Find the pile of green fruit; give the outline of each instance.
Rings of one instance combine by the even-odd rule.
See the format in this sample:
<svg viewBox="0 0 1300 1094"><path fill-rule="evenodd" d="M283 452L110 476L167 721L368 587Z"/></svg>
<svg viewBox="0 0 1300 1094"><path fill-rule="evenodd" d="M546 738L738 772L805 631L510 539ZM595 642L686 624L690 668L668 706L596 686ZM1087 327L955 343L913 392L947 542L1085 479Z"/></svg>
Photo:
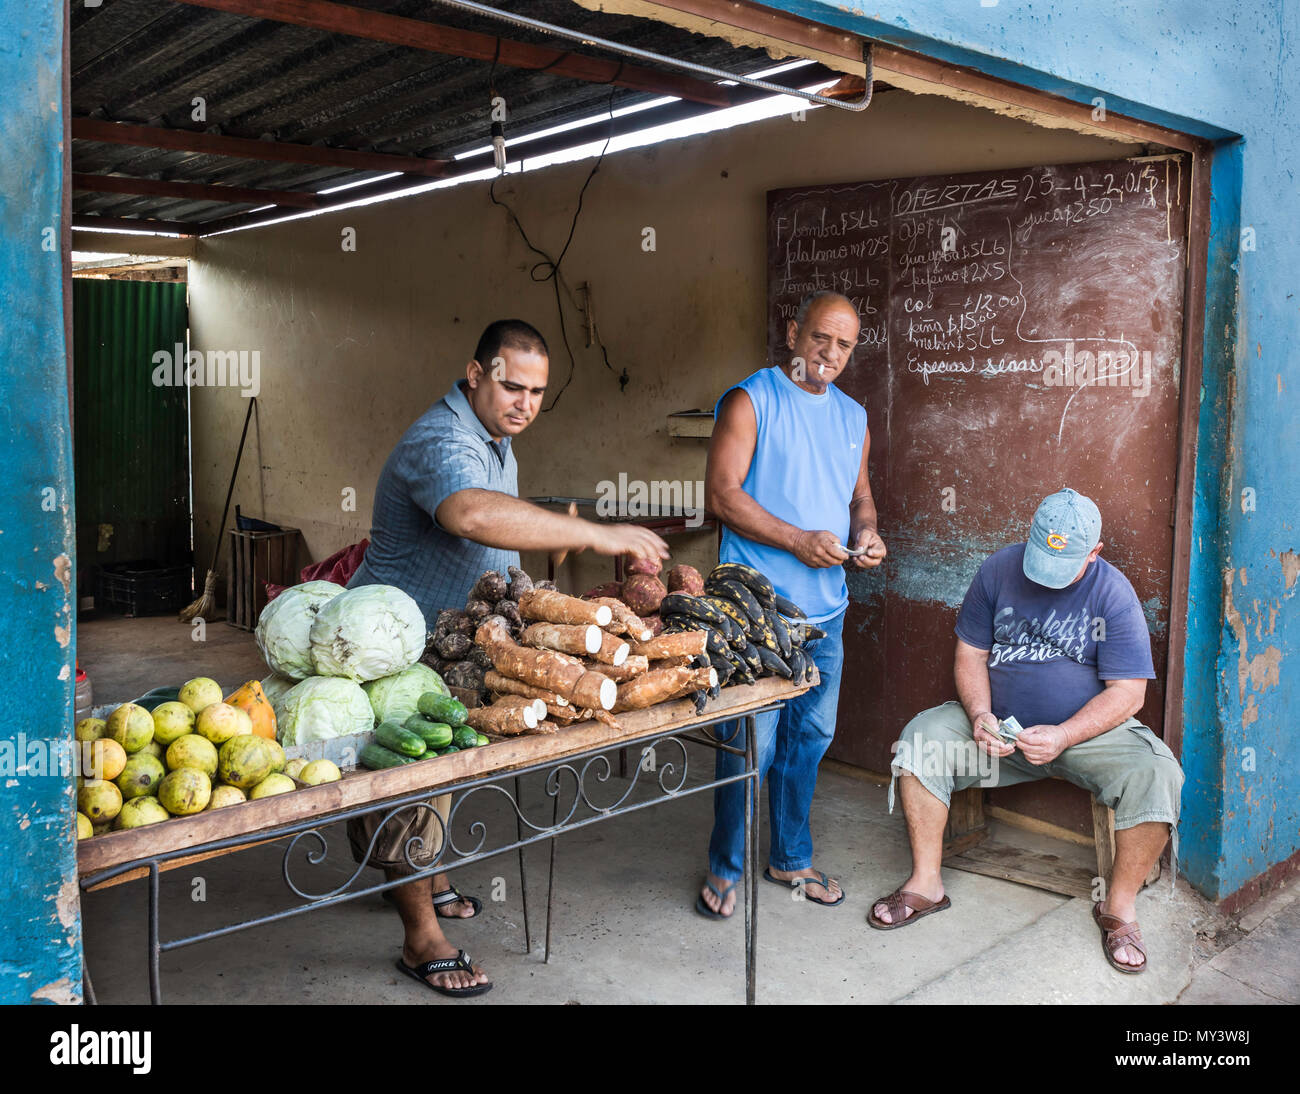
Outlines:
<svg viewBox="0 0 1300 1094"><path fill-rule="evenodd" d="M178 699L161 703L151 710L134 702L120 705L105 719L88 718L78 722L77 828L78 840L113 829L129 829L296 790L299 782L311 785L340 780L341 772L330 760L288 760L276 740L254 732L251 719L243 709L223 701L219 684L201 676L180 687Z"/></svg>
<svg viewBox="0 0 1300 1094"><path fill-rule="evenodd" d="M703 596L673 591L664 597L659 608L667 633L683 630L705 630L709 662L718 673L720 685L753 683L759 677L776 675L797 683L813 681L815 671L812 657L804 648L806 643L826 636L823 630L806 622L805 613L794 603L777 593L770 580L759 571L735 562L716 565L705 581Z"/></svg>
<svg viewBox="0 0 1300 1094"><path fill-rule="evenodd" d="M375 729L375 741L363 746L358 757L361 765L373 770L389 768L488 744L490 738L466 724L467 711L464 705L453 697L436 692L426 692L419 697L416 711L403 722L384 721Z"/></svg>

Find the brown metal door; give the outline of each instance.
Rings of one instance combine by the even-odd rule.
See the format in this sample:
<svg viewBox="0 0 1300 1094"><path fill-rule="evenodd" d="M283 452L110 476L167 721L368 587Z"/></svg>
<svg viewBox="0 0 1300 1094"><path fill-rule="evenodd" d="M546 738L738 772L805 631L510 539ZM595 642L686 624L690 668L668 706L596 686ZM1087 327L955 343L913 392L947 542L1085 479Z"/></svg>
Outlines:
<svg viewBox="0 0 1300 1094"><path fill-rule="evenodd" d="M1139 718L1161 733L1167 643L1189 173L1182 158L1169 157L776 191L769 194L769 296L773 360L784 361L783 324L806 291L820 287L844 290L864 315L860 347L838 385L867 408L872 436L871 478L890 555L881 572L851 575L845 670L833 756L878 772L888 771L891 744L914 713L955 696L952 680L953 626L964 591L982 559L1004 545L1023 540L1038 500L1066 484L1094 498L1102 512L1104 555L1132 581L1147 614L1157 674ZM1090 832L1086 797L1042 784L995 793L997 804Z"/></svg>

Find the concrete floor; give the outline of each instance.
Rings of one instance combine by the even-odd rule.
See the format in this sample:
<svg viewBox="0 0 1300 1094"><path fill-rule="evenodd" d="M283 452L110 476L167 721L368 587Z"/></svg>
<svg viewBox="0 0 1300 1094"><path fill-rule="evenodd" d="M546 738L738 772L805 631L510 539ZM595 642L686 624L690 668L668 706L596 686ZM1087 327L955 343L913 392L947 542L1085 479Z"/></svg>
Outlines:
<svg viewBox="0 0 1300 1094"><path fill-rule="evenodd" d="M1161 882L1138 899L1151 968L1142 976L1121 976L1106 965L1087 902L955 870L944 877L954 907L904 931L874 932L863 922L872 902L907 876L909 860L902 817L885 813L886 787L824 770L812 814L818 866L841 879L849 898L836 910L801 904L773 885L759 882L758 995L760 1003L1163 1003L1167 1002L1300 1002L1300 904L1274 903L1267 915L1230 925L1183 883ZM527 867L534 950L526 955L517 855L499 856L456 872L457 886L484 899L484 913L470 922L448 922L449 936L488 970L496 989L475 1003L738 1003L744 1000L743 933L740 918L718 924L690 910L703 872L712 801L706 791L587 827L558 841L551 961L542 961L547 846L529 849ZM395 971L402 931L395 912L374 895L338 906L170 952L162 957L164 997L168 1002L450 1003ZM263 673L252 636L219 623L209 626L205 643L190 643L187 629L169 619L117 620L80 625L78 651L96 686L96 703L117 701L203 673L230 687ZM162 936L169 939L294 906L279 876L285 847L275 843L164 874L161 907ZM146 888L138 881L82 896L87 959L101 1003L146 1002ZM325 862L308 866L299 848L291 872L302 888L322 892L340 884L355 870L341 828L329 827ZM488 847L514 840L513 814L501 795L484 793L471 812L486 823ZM995 838L1087 861L1091 850L995 824ZM550 817L550 803L535 779L524 788L524 812L539 823ZM711 768L711 753L691 746L686 787L699 784ZM602 803L618 799L625 784L616 777L588 789ZM361 884L375 884L380 875L364 870Z"/></svg>
<svg viewBox="0 0 1300 1094"><path fill-rule="evenodd" d="M220 620L207 623L200 632L191 625L178 623L174 616L135 618L108 616L77 623L76 643L78 663L90 676L96 705L126 702L161 686L178 686L194 676L208 676L218 681L227 694L249 679L263 678L269 673L250 632L237 629Z"/></svg>

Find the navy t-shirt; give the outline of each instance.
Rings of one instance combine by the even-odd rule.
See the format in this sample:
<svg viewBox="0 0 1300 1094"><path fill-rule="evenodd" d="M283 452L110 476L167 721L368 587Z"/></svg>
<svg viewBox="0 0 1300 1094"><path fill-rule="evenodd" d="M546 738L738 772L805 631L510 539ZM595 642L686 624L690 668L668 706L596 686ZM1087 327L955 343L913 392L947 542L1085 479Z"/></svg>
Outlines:
<svg viewBox="0 0 1300 1094"><path fill-rule="evenodd" d="M1026 578L1022 566L1025 543L1002 548L984 561L966 593L956 624L956 635L967 644L987 651L993 713L1000 718L1012 715L1025 727L1040 724L1057 725L1067 720L1104 689L1103 681L1115 679L1151 679L1155 677L1146 620L1134 589L1124 575L1100 557L1089 565L1082 579L1063 589L1050 589Z"/></svg>

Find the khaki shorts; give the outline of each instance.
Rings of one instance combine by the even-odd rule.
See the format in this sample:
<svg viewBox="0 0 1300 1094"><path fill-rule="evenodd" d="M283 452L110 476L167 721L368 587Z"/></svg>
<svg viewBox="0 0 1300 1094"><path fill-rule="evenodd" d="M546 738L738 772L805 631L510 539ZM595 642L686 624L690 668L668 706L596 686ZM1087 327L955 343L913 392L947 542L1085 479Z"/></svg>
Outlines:
<svg viewBox="0 0 1300 1094"><path fill-rule="evenodd" d="M442 848L446 819L451 808L452 796L448 794L432 798L432 809L423 803L408 805L389 818L389 810L378 810L347 821L347 832L354 861L401 876L413 874L431 866Z"/></svg>
<svg viewBox="0 0 1300 1094"><path fill-rule="evenodd" d="M1019 750L1004 758L990 757L975 745L971 723L960 703L950 702L920 713L906 725L895 747L889 798L890 812L894 803L894 782L899 774L909 773L946 806L950 804L951 794L974 786L1001 787L1057 776L1089 791L1096 799L1114 810L1116 830L1147 822L1163 822L1177 828L1184 772L1170 750L1149 728L1131 718L1115 728L1064 750L1054 761L1040 766L1031 764Z"/></svg>

